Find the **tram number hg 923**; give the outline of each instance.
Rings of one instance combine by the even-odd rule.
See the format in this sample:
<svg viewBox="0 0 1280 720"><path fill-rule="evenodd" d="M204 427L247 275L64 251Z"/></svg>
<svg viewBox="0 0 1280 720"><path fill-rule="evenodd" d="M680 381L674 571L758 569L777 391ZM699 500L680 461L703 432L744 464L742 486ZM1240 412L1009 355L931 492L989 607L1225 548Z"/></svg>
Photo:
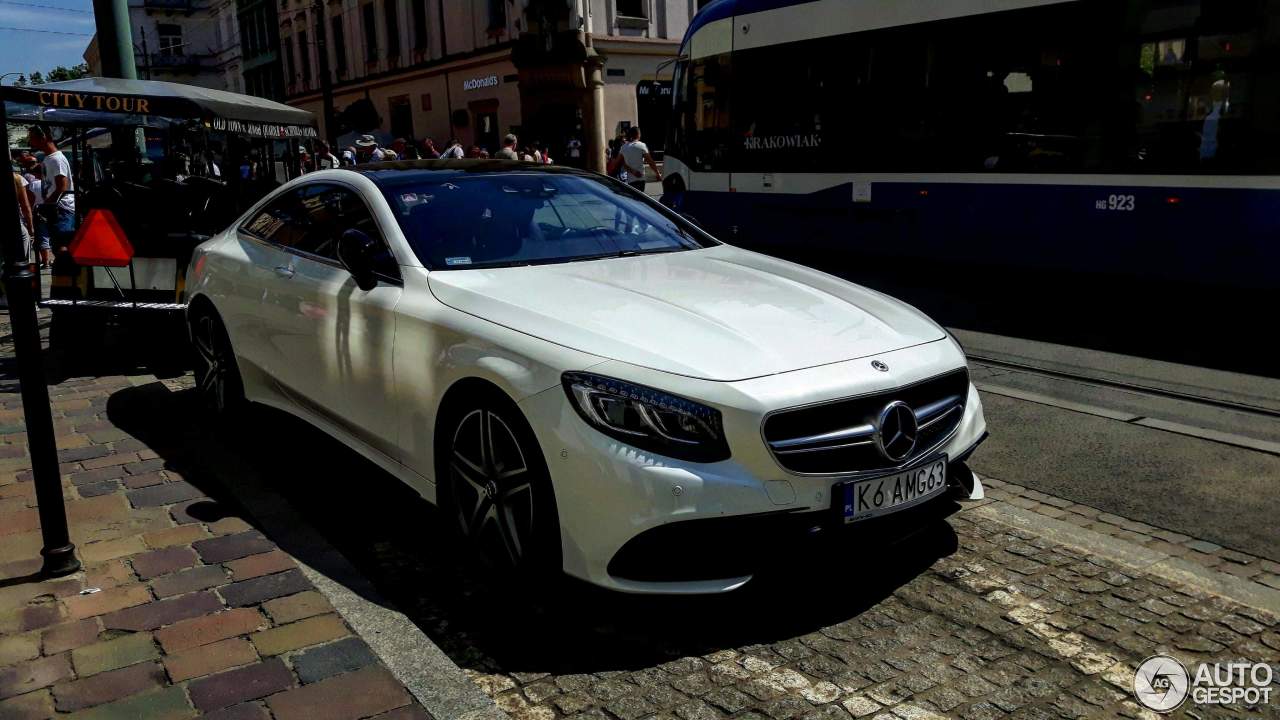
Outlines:
<svg viewBox="0 0 1280 720"><path fill-rule="evenodd" d="M1133 211L1135 208L1135 196L1131 194L1111 194L1104 200L1100 199L1095 202L1095 208L1099 210L1118 211Z"/></svg>

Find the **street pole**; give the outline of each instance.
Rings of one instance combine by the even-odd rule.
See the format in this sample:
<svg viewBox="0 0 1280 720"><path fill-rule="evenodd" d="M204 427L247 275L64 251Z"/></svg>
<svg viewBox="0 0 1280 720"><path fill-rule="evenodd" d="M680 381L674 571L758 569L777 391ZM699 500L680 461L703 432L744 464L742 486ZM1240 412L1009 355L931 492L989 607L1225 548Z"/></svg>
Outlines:
<svg viewBox="0 0 1280 720"><path fill-rule="evenodd" d="M21 236L16 190L11 179L0 180L0 235L3 239L3 277L14 343L34 485L43 540L41 573L52 578L78 571L80 564L70 540L61 481L50 401L43 367L41 342L36 316L37 274L31 271L27 248ZM0 145L6 164L11 162L4 101L0 101L0 127L7 131L0 134Z"/></svg>
<svg viewBox="0 0 1280 720"><path fill-rule="evenodd" d="M337 124L333 98L332 82L327 47L327 27L323 2L316 0L311 7L316 18L316 26L314 32L318 52L320 83L322 95L324 130L324 139L329 145L331 149L336 147L336 128Z"/></svg>
<svg viewBox="0 0 1280 720"><path fill-rule="evenodd" d="M585 169L601 173L606 171L607 164L605 151L607 142L604 107L604 83L603 70L604 60L594 48L593 39L593 24L590 0L585 0L579 4L579 12L583 22L583 43L586 49L586 82L589 91L588 110L585 116L584 131Z"/></svg>
<svg viewBox="0 0 1280 720"><path fill-rule="evenodd" d="M137 79L137 75L131 33L128 0L93 0L93 7L95 16L100 59L104 76L128 79Z"/></svg>

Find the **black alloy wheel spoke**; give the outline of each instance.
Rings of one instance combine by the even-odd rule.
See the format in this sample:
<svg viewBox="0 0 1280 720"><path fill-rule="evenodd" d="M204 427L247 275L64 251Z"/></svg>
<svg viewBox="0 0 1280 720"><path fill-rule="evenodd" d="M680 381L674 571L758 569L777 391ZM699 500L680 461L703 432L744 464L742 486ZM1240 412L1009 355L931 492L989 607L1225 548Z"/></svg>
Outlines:
<svg viewBox="0 0 1280 720"><path fill-rule="evenodd" d="M521 447L515 435L501 416L486 410L478 410L466 415L459 423L454 435L450 472L458 522L467 537L483 543L494 555L491 560L513 567L520 566L524 556L532 520L522 520L532 510L533 488ZM479 449L478 461L468 452L468 448Z"/></svg>

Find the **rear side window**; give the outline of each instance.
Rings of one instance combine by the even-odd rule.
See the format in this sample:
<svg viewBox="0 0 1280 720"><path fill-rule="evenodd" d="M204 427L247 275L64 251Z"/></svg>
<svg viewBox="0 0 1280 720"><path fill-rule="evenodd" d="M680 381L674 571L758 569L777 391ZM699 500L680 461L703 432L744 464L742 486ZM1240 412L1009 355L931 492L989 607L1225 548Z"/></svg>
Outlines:
<svg viewBox="0 0 1280 720"><path fill-rule="evenodd" d="M382 249L377 262L379 272L388 278L399 279L398 266L367 205L355 191L339 185L318 183L303 186L272 201L243 227L245 231L289 251L336 264L338 242L344 232L351 229L359 230L379 242Z"/></svg>
<svg viewBox="0 0 1280 720"><path fill-rule="evenodd" d="M294 193L288 193L270 202L243 227L244 231L269 242L287 247L292 247L300 243L306 231L306 219Z"/></svg>

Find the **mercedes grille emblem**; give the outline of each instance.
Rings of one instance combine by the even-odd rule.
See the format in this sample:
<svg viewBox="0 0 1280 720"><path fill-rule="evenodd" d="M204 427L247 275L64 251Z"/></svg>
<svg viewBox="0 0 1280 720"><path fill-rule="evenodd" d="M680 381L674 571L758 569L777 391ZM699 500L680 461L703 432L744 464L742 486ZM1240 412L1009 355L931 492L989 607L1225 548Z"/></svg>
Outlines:
<svg viewBox="0 0 1280 720"><path fill-rule="evenodd" d="M893 462L899 462L910 456L916 445L918 432L918 427L914 411L905 402L895 401L890 403L881 411L876 424L875 445L883 457Z"/></svg>
<svg viewBox="0 0 1280 720"><path fill-rule="evenodd" d="M882 372L886 372L890 369L887 364L879 360L873 360L870 365L875 369Z"/></svg>

